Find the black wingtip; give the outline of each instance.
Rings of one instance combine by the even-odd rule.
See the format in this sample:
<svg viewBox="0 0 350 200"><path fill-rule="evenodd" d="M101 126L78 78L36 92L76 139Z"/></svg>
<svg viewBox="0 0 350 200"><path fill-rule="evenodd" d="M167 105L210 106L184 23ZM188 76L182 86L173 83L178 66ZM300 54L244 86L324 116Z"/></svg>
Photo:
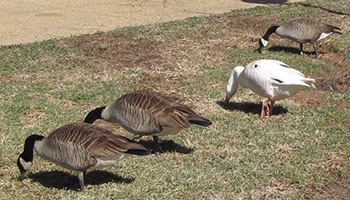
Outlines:
<svg viewBox="0 0 350 200"><path fill-rule="evenodd" d="M129 154L142 156L146 155L150 155L152 153L149 150L142 145L133 140L132 140L128 138L127 139L129 142L130 146L129 148L125 153Z"/></svg>
<svg viewBox="0 0 350 200"><path fill-rule="evenodd" d="M212 122L211 121L207 119L202 117L203 118L197 119L193 119L189 120L190 123L199 125L208 127L208 126L212 125Z"/></svg>
<svg viewBox="0 0 350 200"><path fill-rule="evenodd" d="M263 43L262 42L260 38L259 43L259 48L257 49L260 54L262 54L264 47Z"/></svg>
<svg viewBox="0 0 350 200"><path fill-rule="evenodd" d="M342 32L335 30L334 29L333 33L338 34L340 34L341 36Z"/></svg>

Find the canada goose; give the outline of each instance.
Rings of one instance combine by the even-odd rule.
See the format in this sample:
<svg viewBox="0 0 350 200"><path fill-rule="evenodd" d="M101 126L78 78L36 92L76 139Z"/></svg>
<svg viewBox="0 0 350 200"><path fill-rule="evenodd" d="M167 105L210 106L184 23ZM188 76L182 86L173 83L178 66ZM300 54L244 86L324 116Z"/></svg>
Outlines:
<svg viewBox="0 0 350 200"><path fill-rule="evenodd" d="M127 130L135 135L135 139L139 139L143 136L152 135L155 142L154 152L158 155L159 149L158 136L174 134L180 131L181 129L190 127L191 124L195 124L203 126L208 126L212 124L209 120L201 116L200 116L187 106L176 102L173 98L153 91L135 91L124 95L115 101L112 105L108 106L99 107L89 112L84 121L87 123L92 123L99 118L110 122L117 123Z"/></svg>
<svg viewBox="0 0 350 200"><path fill-rule="evenodd" d="M331 25L325 24L313 19L305 18L297 18L291 20L280 26L272 26L268 29L263 37L259 41L259 52L262 53L263 49L268 44L269 38L272 33L275 33L281 37L290 39L296 42L300 43L300 54L303 54L303 43L312 43L315 50L316 58L318 57L318 42L322 40L335 33L340 34L340 28Z"/></svg>
<svg viewBox="0 0 350 200"><path fill-rule="evenodd" d="M75 123L66 125L55 130L47 137L39 135L32 135L26 138L24 146L24 150L20 155L17 161L17 165L20 171L20 180L23 180L26 173L32 164L33 160L33 148L39 156L45 159L70 170L78 171L78 175L81 191L84 191L84 175L87 170L106 166L114 164L125 156L125 154L145 155L149 154L148 150L134 141L111 131L98 126L86 123Z"/></svg>
<svg viewBox="0 0 350 200"><path fill-rule="evenodd" d="M229 78L228 83L226 89L226 98L225 102L228 103L230 99L236 92L239 84L240 85L245 88L248 88L260 96L268 98L267 101L262 103L262 108L260 117L271 116L274 103L276 101L284 99L294 95L304 86L309 87L312 82L314 82L314 79L306 78L301 72L290 67L286 64L280 61L274 60L257 60L248 64L245 68L242 66L238 66L233 69Z"/></svg>

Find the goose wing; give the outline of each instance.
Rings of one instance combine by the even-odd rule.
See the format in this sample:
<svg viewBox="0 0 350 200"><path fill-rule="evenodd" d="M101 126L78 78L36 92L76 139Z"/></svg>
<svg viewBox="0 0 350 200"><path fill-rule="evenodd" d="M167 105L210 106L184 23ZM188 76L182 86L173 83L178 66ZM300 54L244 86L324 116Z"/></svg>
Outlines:
<svg viewBox="0 0 350 200"><path fill-rule="evenodd" d="M48 140L54 143L59 143L62 145L54 145L52 146L64 147L62 146L71 147L61 150L63 151L67 151L67 149L71 149L72 153L77 154L88 155L92 157L114 157L118 155L127 151L130 147L131 140L123 136L119 135L112 131L95 125L84 123L76 123L72 124L69 124L60 128L56 130L48 136L52 139Z"/></svg>
<svg viewBox="0 0 350 200"><path fill-rule="evenodd" d="M306 83L312 83L315 79L305 78L304 74L297 70L292 68L286 64L280 61L274 60L263 60L259 63L258 64L260 73L262 73L265 77L269 78L273 85L295 85L310 86Z"/></svg>
<svg viewBox="0 0 350 200"><path fill-rule="evenodd" d="M148 91L138 91L129 93L121 97L112 105L110 109L117 121L119 123L125 128L135 134L150 134L160 132L162 131L162 127L185 128L190 126L189 122L183 114L181 110L177 109L178 105L173 98L166 96L156 92Z"/></svg>
<svg viewBox="0 0 350 200"><path fill-rule="evenodd" d="M149 91L148 93L154 97L160 98L162 102L167 108L168 112L164 112L158 113L161 115L157 115L156 119L160 122L161 125L171 127L180 128L185 128L189 127L191 123L203 126L208 126L212 124L212 122L208 119L199 115L193 110L189 107L183 104L177 102L175 98L167 96L165 96L157 92ZM162 124L162 120L169 115L171 119L164 121ZM170 124L174 124L170 126L169 126Z"/></svg>

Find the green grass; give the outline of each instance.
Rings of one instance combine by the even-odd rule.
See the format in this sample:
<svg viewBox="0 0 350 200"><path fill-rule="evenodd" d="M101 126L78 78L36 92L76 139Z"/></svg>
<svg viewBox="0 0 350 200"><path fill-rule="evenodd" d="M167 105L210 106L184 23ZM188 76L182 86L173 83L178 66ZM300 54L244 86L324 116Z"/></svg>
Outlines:
<svg viewBox="0 0 350 200"><path fill-rule="evenodd" d="M194 17L183 20L158 25L122 28L111 32L80 36L58 40L52 40L24 45L4 46L0 48L0 195L2 199L180 199L306 199L344 198L348 188L340 186L349 182L350 86L338 89L316 84L317 89L307 88L297 97L277 102L277 113L268 119L259 120L259 105L253 104L264 99L245 89L240 88L226 109L219 104L225 98L225 85L232 68L237 65L245 65L254 60L264 58L280 60L318 80L345 80L349 65L349 33L350 25L346 22L350 8L344 1L322 0L268 7L260 7L244 10L235 10L229 13L207 17ZM134 89L153 89L176 97L213 121L213 125L208 128L194 126L175 135L161 138L193 150L187 154L176 152L166 152L157 157L130 157L121 161L117 165L88 173L86 179L87 193L79 193L73 189L78 182L75 174L36 156L28 178L22 182L18 181L19 172L16 165L16 160L22 151L25 138L34 133L46 135L60 126L73 122L81 121L90 110L98 106L107 105L123 94ZM297 55L298 44L273 36L263 55L257 53L258 41L269 26L300 16L313 17L341 27L344 35L329 37L320 48L325 54L316 61L311 53L303 56ZM306 51L313 52L312 45L305 45ZM243 102L252 102L244 106L236 105Z"/></svg>

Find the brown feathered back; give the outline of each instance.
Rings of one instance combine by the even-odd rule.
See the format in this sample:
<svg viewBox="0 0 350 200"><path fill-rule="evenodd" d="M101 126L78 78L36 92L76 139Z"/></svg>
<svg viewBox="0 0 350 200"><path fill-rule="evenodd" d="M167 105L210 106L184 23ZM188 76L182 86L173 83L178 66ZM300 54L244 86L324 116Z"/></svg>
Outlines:
<svg viewBox="0 0 350 200"><path fill-rule="evenodd" d="M200 116L187 106L183 104L176 102L174 98L160 94L160 93L152 91L136 91L124 95L118 99L110 106L106 108L106 116L108 116L106 120L118 123L126 129L136 135L150 135L161 132L165 128L181 129L190 127L191 123L197 124L205 126L209 126L212 123L207 119Z"/></svg>

